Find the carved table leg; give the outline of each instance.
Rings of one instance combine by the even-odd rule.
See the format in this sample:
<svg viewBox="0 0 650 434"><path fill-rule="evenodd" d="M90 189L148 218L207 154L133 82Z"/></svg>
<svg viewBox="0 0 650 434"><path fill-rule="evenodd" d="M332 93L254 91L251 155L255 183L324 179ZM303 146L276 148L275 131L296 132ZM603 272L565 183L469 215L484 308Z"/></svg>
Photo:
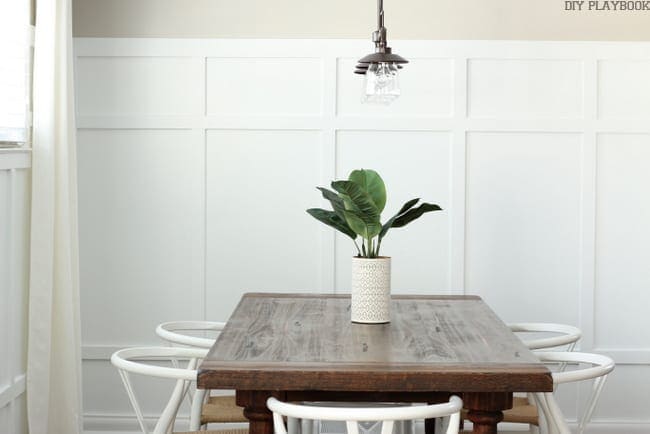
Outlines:
<svg viewBox="0 0 650 434"><path fill-rule="evenodd" d="M486 434L497 434L497 425L503 418L503 413L500 411L478 411L470 410L468 413L468 418L473 424L473 433Z"/></svg>
<svg viewBox="0 0 650 434"><path fill-rule="evenodd" d="M473 434L497 434L497 424L504 419L502 411L512 407L512 393L504 393L467 393L463 394L464 407L468 409L468 418L473 424Z"/></svg>
<svg viewBox="0 0 650 434"><path fill-rule="evenodd" d="M249 421L249 434L274 434L272 412L266 407L266 400L271 396L275 396L282 399L277 393L272 393L268 391L236 391L236 402L238 406L244 407L244 415Z"/></svg>

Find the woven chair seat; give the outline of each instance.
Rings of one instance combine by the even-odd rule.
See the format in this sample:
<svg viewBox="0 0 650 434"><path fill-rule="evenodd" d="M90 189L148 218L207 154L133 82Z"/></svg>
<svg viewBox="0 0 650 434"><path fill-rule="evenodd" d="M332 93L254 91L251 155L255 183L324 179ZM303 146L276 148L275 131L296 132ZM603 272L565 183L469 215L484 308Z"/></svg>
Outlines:
<svg viewBox="0 0 650 434"><path fill-rule="evenodd" d="M504 416L503 422L522 423L538 426L538 414L536 406L531 404L526 397L515 397L513 400L513 408L503 412Z"/></svg>
<svg viewBox="0 0 650 434"><path fill-rule="evenodd" d="M202 431L182 432L175 432L172 434L248 434L248 429L243 428L245 429L234 429L214 430Z"/></svg>
<svg viewBox="0 0 650 434"><path fill-rule="evenodd" d="M208 402L202 407L201 424L216 423L233 423L248 422L243 413L243 408L236 405L234 395L230 395L226 396L213 396L209 397ZM221 433L232 434L242 434L234 432L237 430L218 431ZM249 430L243 430L247 433Z"/></svg>

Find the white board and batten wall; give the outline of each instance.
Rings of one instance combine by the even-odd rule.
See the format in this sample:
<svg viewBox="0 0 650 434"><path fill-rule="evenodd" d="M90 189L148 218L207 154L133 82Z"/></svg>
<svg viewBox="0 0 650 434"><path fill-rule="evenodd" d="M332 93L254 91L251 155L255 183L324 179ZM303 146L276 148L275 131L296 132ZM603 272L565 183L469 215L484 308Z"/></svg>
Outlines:
<svg viewBox="0 0 650 434"><path fill-rule="evenodd" d="M607 386L594 421L593 433L650 432L650 266L650 172L650 43L394 41L394 50L412 61L402 71L403 96L390 108L360 105L360 77L351 73L356 59L371 49L368 41L355 40L76 39L76 49L85 416L87 430L135 429L133 416L108 357L117 347L157 343L152 331L159 322L177 319L226 320L244 291L347 292L352 244L308 216L304 209L324 204L315 188L360 167L378 169L388 185L388 215L413 196L437 203L445 209L388 234L382 248L393 260L394 293L479 294L506 321L545 321L575 324L585 331L581 348L611 354L619 364ZM569 418L584 404L584 391L568 387L561 398ZM161 402L157 388L143 397L153 415Z"/></svg>
<svg viewBox="0 0 650 434"><path fill-rule="evenodd" d="M27 323L27 306L29 255L30 202L31 192L31 155L29 149L0 149L0 380L0 433L27 433L25 391L25 378L27 339L26 327Z"/></svg>

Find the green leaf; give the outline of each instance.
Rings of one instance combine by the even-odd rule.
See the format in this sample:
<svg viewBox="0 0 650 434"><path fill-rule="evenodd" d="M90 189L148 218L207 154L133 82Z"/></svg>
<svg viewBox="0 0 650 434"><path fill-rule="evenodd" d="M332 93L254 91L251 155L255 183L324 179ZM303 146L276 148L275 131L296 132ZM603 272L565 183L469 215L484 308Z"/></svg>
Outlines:
<svg viewBox="0 0 650 434"><path fill-rule="evenodd" d="M360 186L352 181L333 181L332 186L343 198L346 209L344 212L346 222L356 233L367 239L375 236L381 231L380 215L374 203L367 192Z"/></svg>
<svg viewBox="0 0 650 434"><path fill-rule="evenodd" d="M336 193L330 190L320 187L316 188L321 191L323 197L329 201L334 211L341 219L345 219L343 211L345 211L345 204L343 199Z"/></svg>
<svg viewBox="0 0 650 434"><path fill-rule="evenodd" d="M418 207L410 210L400 216L393 222L392 227L396 228L404 226L428 212L442 210L438 205L434 204L427 203L423 203Z"/></svg>
<svg viewBox="0 0 650 434"><path fill-rule="evenodd" d="M381 231L378 236L380 242L389 230L393 225L394 221L407 211L411 209L421 199L415 198L405 203L399 211L390 219L383 225Z"/></svg>
<svg viewBox="0 0 650 434"><path fill-rule="evenodd" d="M354 240L356 239L357 235L350 227L346 221L342 218L338 216L335 212L317 208L307 209L307 213L321 222L341 232Z"/></svg>
<svg viewBox="0 0 650 434"><path fill-rule="evenodd" d="M376 171L367 169L362 169L360 170L355 170L350 173L348 180L354 182L360 186L363 190L367 192L376 206L380 214L383 211L386 203L386 190L385 185L381 177Z"/></svg>
<svg viewBox="0 0 650 434"><path fill-rule="evenodd" d="M369 239L375 236L380 232L381 228L381 224L378 222L367 222L362 218L354 211L348 210L344 211L345 215L345 219L349 226L355 233L359 235L365 239Z"/></svg>
<svg viewBox="0 0 650 434"><path fill-rule="evenodd" d="M370 195L357 184L352 181L335 181L331 183L333 189L342 195L345 203L346 210L352 211L367 224L379 223L380 217L380 213Z"/></svg>

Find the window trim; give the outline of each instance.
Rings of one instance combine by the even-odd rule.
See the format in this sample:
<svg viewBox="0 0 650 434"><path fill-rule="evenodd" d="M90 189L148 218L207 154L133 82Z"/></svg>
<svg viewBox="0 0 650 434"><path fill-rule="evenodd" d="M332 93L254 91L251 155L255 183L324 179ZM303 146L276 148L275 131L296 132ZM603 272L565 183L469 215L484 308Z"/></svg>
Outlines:
<svg viewBox="0 0 650 434"><path fill-rule="evenodd" d="M26 73L28 78L27 88L28 96L28 105L26 113L25 128L25 141L16 141L0 140L0 149L17 149L15 148L27 149L31 148L33 123L33 94L34 50L35 26L31 19L33 14L30 11L30 21L27 25L28 32L29 46L28 44L29 56L26 67L27 69ZM32 11L35 9L32 5Z"/></svg>

